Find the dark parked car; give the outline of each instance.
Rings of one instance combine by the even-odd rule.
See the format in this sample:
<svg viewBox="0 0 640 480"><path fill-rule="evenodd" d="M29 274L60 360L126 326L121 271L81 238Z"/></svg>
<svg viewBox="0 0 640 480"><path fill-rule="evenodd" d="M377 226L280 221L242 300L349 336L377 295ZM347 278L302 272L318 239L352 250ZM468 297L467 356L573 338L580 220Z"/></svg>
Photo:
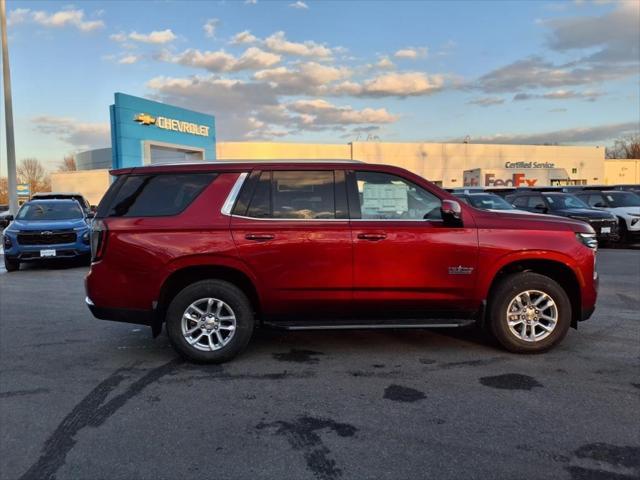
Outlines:
<svg viewBox="0 0 640 480"><path fill-rule="evenodd" d="M97 318L150 325L157 336L165 323L169 339L178 352L196 362L223 362L238 354L248 343L256 326L271 326L288 329L397 328L454 327L476 323L487 328L505 348L515 352L540 352L555 346L572 326L592 315L597 295L596 242L593 229L587 223L553 216L497 213L472 208L428 181L399 167L350 162L262 162L157 165L112 171L117 179L104 196L92 225L92 265L86 280L87 305Z"/></svg>
<svg viewBox="0 0 640 480"><path fill-rule="evenodd" d="M470 205L476 208L497 212L504 212L518 214L522 213L529 214L527 211L517 209L503 198L493 193L486 192L466 191L453 191L453 195Z"/></svg>
<svg viewBox="0 0 640 480"><path fill-rule="evenodd" d="M619 237L618 228L618 219L610 213L597 209L592 208L574 195L560 192L548 192L525 191L506 196L506 199L516 208L535 213L549 214L571 218L588 223L593 227L599 241L605 243L618 241Z"/></svg>
<svg viewBox="0 0 640 480"><path fill-rule="evenodd" d="M84 210L88 213L92 212L91 206L82 194L78 193L68 192L39 192L34 194L31 198L32 200L45 199L72 199L77 201Z"/></svg>

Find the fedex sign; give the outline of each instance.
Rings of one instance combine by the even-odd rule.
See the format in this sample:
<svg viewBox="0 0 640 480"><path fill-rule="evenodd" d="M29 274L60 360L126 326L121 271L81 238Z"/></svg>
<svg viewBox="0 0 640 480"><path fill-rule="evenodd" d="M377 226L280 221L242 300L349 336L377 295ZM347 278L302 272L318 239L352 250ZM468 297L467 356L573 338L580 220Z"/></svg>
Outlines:
<svg viewBox="0 0 640 480"><path fill-rule="evenodd" d="M526 174L522 173L516 173L512 174L511 178L505 179L496 179L496 174L492 173L486 173L484 177L484 186L506 186L517 187L521 186L534 187L538 179L527 179Z"/></svg>

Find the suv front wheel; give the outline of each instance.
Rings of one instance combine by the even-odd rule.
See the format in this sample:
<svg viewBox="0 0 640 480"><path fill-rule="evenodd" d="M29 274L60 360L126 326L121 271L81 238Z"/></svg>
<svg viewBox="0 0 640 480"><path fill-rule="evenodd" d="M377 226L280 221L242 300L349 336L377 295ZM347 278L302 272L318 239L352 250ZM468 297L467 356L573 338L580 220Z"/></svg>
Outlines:
<svg viewBox="0 0 640 480"><path fill-rule="evenodd" d="M489 319L492 333L501 345L509 351L521 353L534 353L546 351L561 341L567 333L571 323L572 314L570 301L564 289L555 281L548 277L530 272L523 272L510 275L502 279L493 292L489 312Z"/></svg>
<svg viewBox="0 0 640 480"><path fill-rule="evenodd" d="M204 280L189 285L177 294L169 306L166 318L166 326L169 339L176 350L189 360L202 363L220 363L230 360L242 351L250 340L254 326L254 319L251 305L245 294L233 284L219 280Z"/></svg>

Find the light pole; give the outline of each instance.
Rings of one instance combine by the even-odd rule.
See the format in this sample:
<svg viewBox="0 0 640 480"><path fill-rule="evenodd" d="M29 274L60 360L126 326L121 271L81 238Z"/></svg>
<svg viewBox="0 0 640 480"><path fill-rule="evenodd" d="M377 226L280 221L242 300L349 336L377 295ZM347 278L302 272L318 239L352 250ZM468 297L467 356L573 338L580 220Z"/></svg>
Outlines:
<svg viewBox="0 0 640 480"><path fill-rule="evenodd" d="M5 113L7 162L8 180L9 209L11 214L15 215L18 207L17 194L16 167L12 104L9 60L7 34L6 7L6 0L0 0L0 22L2 49L3 81Z"/></svg>

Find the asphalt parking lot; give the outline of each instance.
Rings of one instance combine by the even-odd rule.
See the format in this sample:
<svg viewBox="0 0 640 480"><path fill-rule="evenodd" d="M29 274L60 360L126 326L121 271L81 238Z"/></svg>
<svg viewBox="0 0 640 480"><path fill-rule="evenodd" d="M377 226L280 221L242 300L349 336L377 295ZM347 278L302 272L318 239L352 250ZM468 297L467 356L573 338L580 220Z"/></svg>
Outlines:
<svg viewBox="0 0 640 480"><path fill-rule="evenodd" d="M223 366L194 366L177 359L164 334L154 341L146 327L94 320L83 303L83 278L87 267L62 265L51 269L35 265L10 274L0 269L0 478L5 479L65 479L288 478L330 480L346 478L404 479L514 478L640 479L640 251L604 250L599 253L600 297L595 316L570 333L560 347L544 355L518 356L500 350L475 331L397 331L309 333L260 332L240 358Z"/></svg>

